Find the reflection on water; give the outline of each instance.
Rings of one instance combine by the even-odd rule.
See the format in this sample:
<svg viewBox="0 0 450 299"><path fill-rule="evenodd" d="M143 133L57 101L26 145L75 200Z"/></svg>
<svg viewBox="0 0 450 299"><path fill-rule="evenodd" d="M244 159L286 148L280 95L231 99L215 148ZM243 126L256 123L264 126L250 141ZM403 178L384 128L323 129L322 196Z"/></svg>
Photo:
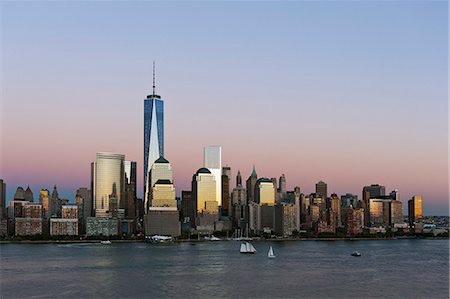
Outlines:
<svg viewBox="0 0 450 299"><path fill-rule="evenodd" d="M252 242L258 251L256 255L244 255L239 253L240 242L211 242L156 245L141 243L133 243L104 245L88 243L66 244L1 244L1 283L0 294L2 298L18 297L111 298L178 297L254 297L263 298L284 297L295 298L299 297L316 298L330 297L365 298L375 297L390 298L448 298L448 240L394 240L390 241L349 241ZM273 259L266 258L269 246L273 247L277 257ZM362 252L362 257L355 258L350 255L354 251Z"/></svg>

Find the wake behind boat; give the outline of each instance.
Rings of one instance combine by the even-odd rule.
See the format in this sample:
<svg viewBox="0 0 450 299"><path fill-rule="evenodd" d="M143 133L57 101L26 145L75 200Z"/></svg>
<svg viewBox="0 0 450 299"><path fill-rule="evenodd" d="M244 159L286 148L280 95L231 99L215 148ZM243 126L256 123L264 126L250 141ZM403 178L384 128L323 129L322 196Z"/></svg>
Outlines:
<svg viewBox="0 0 450 299"><path fill-rule="evenodd" d="M252 254L256 253L256 249L253 246L253 245L248 242L244 242L246 243L242 243L240 249L240 253L248 254Z"/></svg>
<svg viewBox="0 0 450 299"><path fill-rule="evenodd" d="M360 257L361 255L362 254L357 251L353 251L355 252L352 252L351 256Z"/></svg>
<svg viewBox="0 0 450 299"><path fill-rule="evenodd" d="M112 244L111 243L111 241L107 240L105 241L101 241L100 243L104 245Z"/></svg>

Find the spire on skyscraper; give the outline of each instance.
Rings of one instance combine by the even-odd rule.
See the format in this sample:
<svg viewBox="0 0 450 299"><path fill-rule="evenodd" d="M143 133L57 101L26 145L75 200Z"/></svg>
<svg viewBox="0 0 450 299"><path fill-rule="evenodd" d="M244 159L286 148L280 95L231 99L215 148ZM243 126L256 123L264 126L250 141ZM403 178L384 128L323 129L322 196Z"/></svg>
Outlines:
<svg viewBox="0 0 450 299"><path fill-rule="evenodd" d="M155 61L153 61L153 96L154 98L156 94L155 91Z"/></svg>
<svg viewBox="0 0 450 299"><path fill-rule="evenodd" d="M253 165L253 170L251 176L257 177L256 170L255 169L255 165Z"/></svg>

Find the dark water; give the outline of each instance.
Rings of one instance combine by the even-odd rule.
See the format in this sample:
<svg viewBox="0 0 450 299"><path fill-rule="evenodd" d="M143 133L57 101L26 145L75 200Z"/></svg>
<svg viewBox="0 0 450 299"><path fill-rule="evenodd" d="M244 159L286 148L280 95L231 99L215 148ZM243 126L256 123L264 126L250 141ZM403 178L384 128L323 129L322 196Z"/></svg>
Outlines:
<svg viewBox="0 0 450 299"><path fill-rule="evenodd" d="M304 241L282 242L252 242L259 253L251 256L239 254L240 243L235 241L156 245L135 243L104 245L98 244L0 244L1 256L1 298L25 297L30 298L92 298L195 297L212 298L216 297L263 298L285 297L292 298L449 298L449 240L391 240L387 241ZM272 244L277 258L267 259L267 250ZM356 250L362 253L362 257L353 257L349 254Z"/></svg>

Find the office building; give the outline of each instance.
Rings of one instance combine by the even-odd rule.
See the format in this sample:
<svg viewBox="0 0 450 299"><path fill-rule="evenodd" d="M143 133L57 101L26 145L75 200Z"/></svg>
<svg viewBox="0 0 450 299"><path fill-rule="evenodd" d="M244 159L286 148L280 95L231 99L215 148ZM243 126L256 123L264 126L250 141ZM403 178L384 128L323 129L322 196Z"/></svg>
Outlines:
<svg viewBox="0 0 450 299"><path fill-rule="evenodd" d="M364 210L361 208L349 208L346 213L346 217L344 222L345 224L345 228L347 236L348 235L355 235L360 234L363 232L364 224Z"/></svg>
<svg viewBox="0 0 450 299"><path fill-rule="evenodd" d="M243 236L248 233L248 221L249 217L248 212L247 192L242 185L242 178L239 170L236 179L236 188L233 189L231 197L231 205L230 216L232 216L233 223L233 227L237 230L236 235L239 236Z"/></svg>
<svg viewBox="0 0 450 299"><path fill-rule="evenodd" d="M51 216L54 217L60 217L61 213L61 208L62 204L59 198L59 196L56 185L54 185L51 198Z"/></svg>
<svg viewBox="0 0 450 299"><path fill-rule="evenodd" d="M272 206L275 205L275 186L272 180L267 178L261 178L257 180L257 181L255 189L255 199L258 204L263 205L268 205Z"/></svg>
<svg viewBox="0 0 450 299"><path fill-rule="evenodd" d="M328 208L333 211L335 216L336 216L335 222L337 227L340 227L341 225L341 202L337 194L333 193L328 200L329 202L329 206Z"/></svg>
<svg viewBox="0 0 450 299"><path fill-rule="evenodd" d="M93 183L93 202L95 214L96 217L104 217L108 218L114 216L111 215L113 211L119 214L124 214L124 208L125 204L124 197L124 188L125 182L124 167L125 155L105 152L96 153L96 160L93 166L93 175L92 179Z"/></svg>
<svg viewBox="0 0 450 299"><path fill-rule="evenodd" d="M41 189L39 195L39 204L41 204L43 209L43 217L47 219L49 219L51 216L51 203L49 191L46 189Z"/></svg>
<svg viewBox="0 0 450 299"><path fill-rule="evenodd" d="M253 166L253 169L251 174L247 180L246 183L247 197L247 201L250 202L255 202L255 190L257 179L257 174L255 168L255 166Z"/></svg>
<svg viewBox="0 0 450 299"><path fill-rule="evenodd" d="M192 196L192 191L182 191L182 195L181 199L182 201L181 216L182 223L187 225L189 227L194 227L195 223L196 207L195 201Z"/></svg>
<svg viewBox="0 0 450 299"><path fill-rule="evenodd" d="M292 236L295 231L300 231L300 204L298 200L296 203L279 203L275 206L274 229L275 233L280 236L287 237Z"/></svg>
<svg viewBox="0 0 450 299"><path fill-rule="evenodd" d="M216 185L216 201L219 206L222 206L222 171L221 146L206 146L204 149L204 168L208 169L214 177Z"/></svg>
<svg viewBox="0 0 450 299"><path fill-rule="evenodd" d="M346 193L345 195L341 195L341 203L342 207L350 208L351 207L356 208L358 204L358 196L350 193Z"/></svg>
<svg viewBox="0 0 450 299"><path fill-rule="evenodd" d="M150 193L145 196L146 200L144 206L147 212L152 205L152 199L151 195L153 187L158 180L168 181L173 184L173 173L171 165L168 160L160 156L151 167L148 176L148 192Z"/></svg>
<svg viewBox="0 0 450 299"><path fill-rule="evenodd" d="M222 168L221 186L222 196L221 200L222 204L221 210L223 216L229 216L230 214L229 209L230 211L231 205L230 195L231 179L231 171L230 167L226 166Z"/></svg>
<svg viewBox="0 0 450 299"><path fill-rule="evenodd" d="M363 187L362 196L363 203L363 207L365 211L365 216L366 226L370 226L371 225L370 220L370 201L369 203L370 198L378 198L381 196L385 196L385 186L383 186L376 184L372 184L372 185Z"/></svg>
<svg viewBox="0 0 450 299"><path fill-rule="evenodd" d="M151 168L155 161L161 157L164 157L164 102L159 95L156 94L155 85L155 68L153 63L153 91L151 95L148 95L144 102L144 177L144 208L148 208L148 204L149 200L147 197L149 196L151 187L149 184L148 176Z"/></svg>
<svg viewBox="0 0 450 299"><path fill-rule="evenodd" d="M31 235L42 234L43 231L42 206L43 205L31 203L28 201L23 201L23 204L21 204L21 210L20 217L16 217L14 222L15 226L15 236L27 236Z"/></svg>
<svg viewBox="0 0 450 299"><path fill-rule="evenodd" d="M411 227L416 225L414 224L421 222L423 217L422 208L422 195L415 195L409 200L408 201L408 221Z"/></svg>
<svg viewBox="0 0 450 299"><path fill-rule="evenodd" d="M207 210L207 206L210 208L214 206L218 206L217 198L216 194L217 188L215 176L211 172L208 168L200 168L193 177L192 186L193 197L195 198L196 206L196 213L199 214L206 212L206 213L217 214L218 210ZM216 202L216 204L212 206L211 202Z"/></svg>
<svg viewBox="0 0 450 299"><path fill-rule="evenodd" d="M118 235L118 223L119 223L117 218L92 217L88 217L86 220L86 235L89 236L109 236Z"/></svg>
<svg viewBox="0 0 450 299"><path fill-rule="evenodd" d="M125 182L125 217L130 220L134 221L136 218L136 210L137 188L137 163L134 161L130 161L126 160L125 162L124 160Z"/></svg>
<svg viewBox="0 0 450 299"><path fill-rule="evenodd" d="M321 195L319 196L325 200L328 196L327 189L327 184L325 182L321 181L320 180L317 184L316 182L315 191L316 189L315 193Z"/></svg>

